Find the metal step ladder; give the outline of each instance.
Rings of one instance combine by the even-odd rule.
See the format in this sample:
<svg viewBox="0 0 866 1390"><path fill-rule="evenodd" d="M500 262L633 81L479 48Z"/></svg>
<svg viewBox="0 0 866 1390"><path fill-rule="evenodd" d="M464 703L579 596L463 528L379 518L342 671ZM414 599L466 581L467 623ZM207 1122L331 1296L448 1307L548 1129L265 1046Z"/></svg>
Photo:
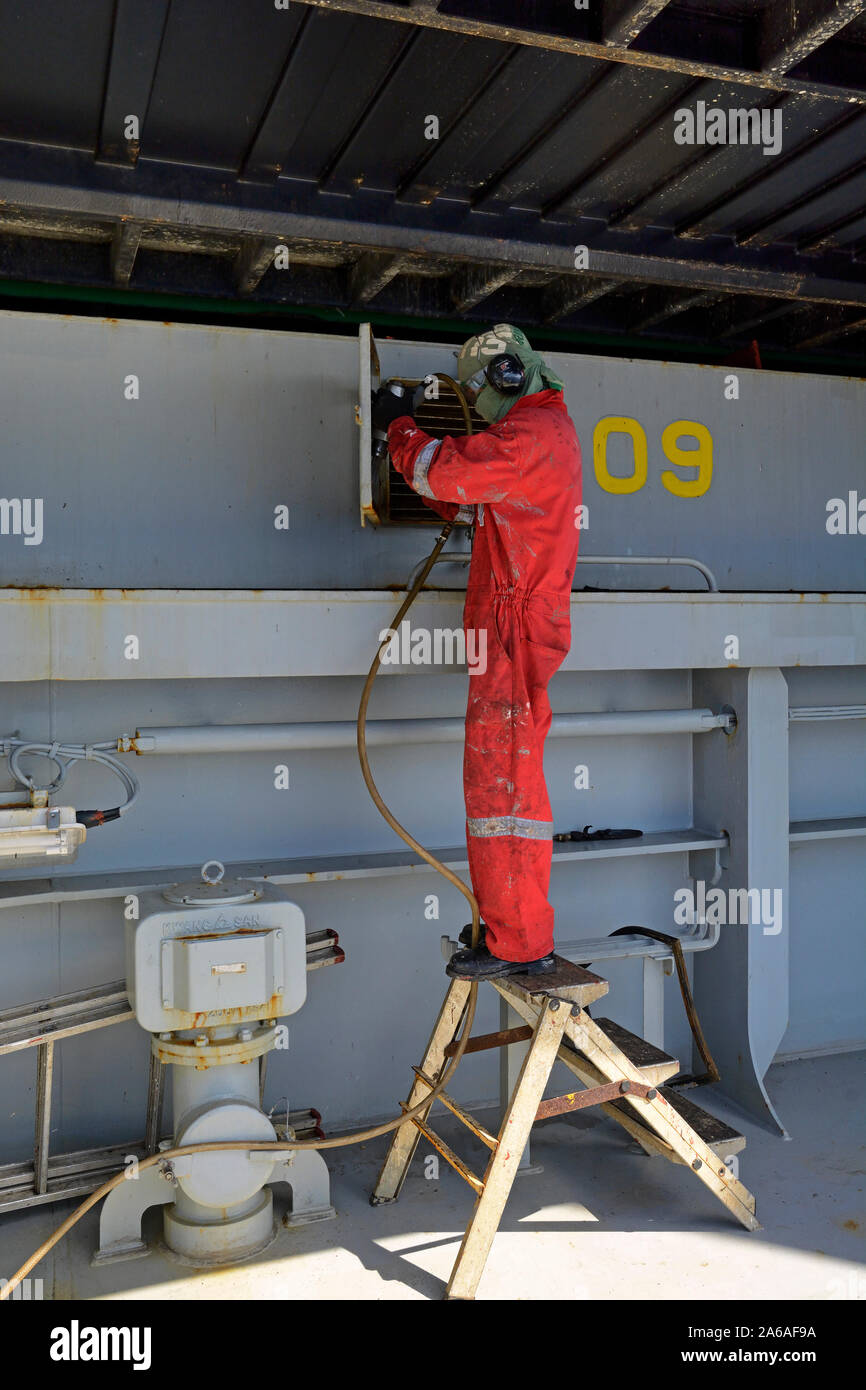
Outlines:
<svg viewBox="0 0 866 1390"><path fill-rule="evenodd" d="M677 1060L609 1020L591 1018L587 1007L609 991L607 981L557 955L555 971L542 976L514 975L489 982L526 1024L470 1039L466 1053L530 1042L496 1137L443 1091L437 1098L491 1151L484 1178L478 1177L428 1124L429 1106L396 1130L371 1198L372 1206L396 1201L422 1134L476 1192L476 1203L446 1289L446 1299L473 1299L534 1122L598 1105L647 1151L688 1167L748 1230L761 1229L755 1214L755 1200L723 1160L745 1144L743 1137L662 1084L680 1069ZM471 988L469 981L453 980L447 994L404 1109L422 1104L456 1050L457 1037ZM551 1069L558 1059L567 1066L586 1088L543 1101Z"/></svg>

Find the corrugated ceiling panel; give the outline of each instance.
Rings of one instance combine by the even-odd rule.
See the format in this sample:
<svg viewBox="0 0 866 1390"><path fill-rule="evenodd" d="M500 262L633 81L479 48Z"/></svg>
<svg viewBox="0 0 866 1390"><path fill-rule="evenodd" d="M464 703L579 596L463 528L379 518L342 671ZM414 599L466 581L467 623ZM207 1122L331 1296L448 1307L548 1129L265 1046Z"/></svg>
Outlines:
<svg viewBox="0 0 866 1390"><path fill-rule="evenodd" d="M428 116L438 117L440 138L478 96L478 91L510 54L510 45L450 35L438 30L420 30L402 53L392 71L387 87L382 89L347 144L323 186L330 192L351 193L359 186L393 192L428 152L424 126Z"/></svg>
<svg viewBox="0 0 866 1390"><path fill-rule="evenodd" d="M4 0L0 4L0 136L92 150L97 142L101 118L105 70L110 49L113 7L112 0L76 0L75 4L10 3Z"/></svg>
<svg viewBox="0 0 866 1390"><path fill-rule="evenodd" d="M778 164L757 154L755 147L737 146L743 176L752 171L762 176L738 194L733 193L738 184L728 181L728 198L696 221L691 229L693 235L708 235L714 232L739 233L764 220L774 209L782 208L851 167L866 151L866 115L856 117L853 123L846 123L802 150L794 159ZM855 208L859 205L855 198L848 206ZM750 159L742 159L748 152Z"/></svg>
<svg viewBox="0 0 866 1390"><path fill-rule="evenodd" d="M762 147L737 145L706 146L673 146L666 152L655 146L650 158L657 180L669 175L670 181L649 194L636 215L623 217L621 225L628 227L649 224L677 227L695 222L703 212L724 198L730 199L733 191L745 182L768 175L773 171L772 158L764 155ZM780 100L777 93L774 105L782 111L783 144L781 158L786 157L815 138L815 133L840 119L839 103L818 98L790 97ZM729 87L728 92L736 92L737 100L724 105L749 109L765 99L760 91ZM703 83L693 99L708 99Z"/></svg>
<svg viewBox="0 0 866 1390"><path fill-rule="evenodd" d="M148 113L143 129L143 152L146 157L237 170L253 138L305 12L298 6L280 12L272 6L257 6L254 23L246 7L230 0L174 0L170 8Z"/></svg>
<svg viewBox="0 0 866 1390"><path fill-rule="evenodd" d="M557 198L605 156L614 140L618 141L662 110L678 95L689 91L694 84L693 79L675 74L654 74L654 81L639 69L617 65L600 70L598 79L585 96L546 137L539 141L503 179L491 202L509 204L532 209L541 209Z"/></svg>
<svg viewBox="0 0 866 1390"><path fill-rule="evenodd" d="M414 182L415 196L440 196L469 199L494 181L548 128L552 129L603 69L601 62L548 53L533 48L515 46L505 64L449 134L432 148L430 155Z"/></svg>
<svg viewBox="0 0 866 1390"><path fill-rule="evenodd" d="M287 68L257 137L247 173L253 178L264 169L280 168L285 175L317 182L357 126L363 114L387 80L389 72L399 53L413 39L410 26L378 22L347 14L328 14L296 7L305 18Z"/></svg>

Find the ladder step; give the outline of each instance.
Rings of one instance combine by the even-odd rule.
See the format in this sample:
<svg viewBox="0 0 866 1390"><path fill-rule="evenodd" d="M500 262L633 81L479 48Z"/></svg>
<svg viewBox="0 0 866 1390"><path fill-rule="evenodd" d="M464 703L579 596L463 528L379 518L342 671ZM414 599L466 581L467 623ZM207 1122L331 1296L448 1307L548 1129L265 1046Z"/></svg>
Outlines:
<svg viewBox="0 0 866 1390"><path fill-rule="evenodd" d="M745 1136L699 1107L676 1090L666 1086L660 1086L659 1093L717 1156L723 1160L740 1152L747 1146ZM630 1120L641 1127L639 1117L626 1101L613 1101L613 1107L629 1114ZM665 1155L675 1162L682 1162L669 1150ZM655 1144L664 1143L650 1131L646 1131L652 1135Z"/></svg>
<svg viewBox="0 0 866 1390"><path fill-rule="evenodd" d="M587 970L555 954L554 959L555 965L554 970L540 975L518 974L503 977L493 982L501 994L513 988L519 994L534 998L547 995L585 1007L608 992L609 986L607 981Z"/></svg>
<svg viewBox="0 0 866 1390"><path fill-rule="evenodd" d="M479 1195L483 1194L484 1184L467 1166L439 1135L435 1134L419 1117L413 1117L411 1122L448 1163L454 1168L475 1191ZM406 1104L402 1103L400 1108L407 1109Z"/></svg>
<svg viewBox="0 0 866 1390"><path fill-rule="evenodd" d="M499 1141L492 1135L472 1116L467 1112L445 1091L440 1091L436 1098L444 1104L455 1116L491 1150L496 1150ZM418 1078L432 1089L435 1083L418 1067L412 1067L413 1071Z"/></svg>
<svg viewBox="0 0 866 1390"><path fill-rule="evenodd" d="M666 1086L661 1086L660 1093L664 1098L716 1154L723 1159L740 1152L746 1147L746 1138L734 1128L704 1110L676 1089Z"/></svg>
<svg viewBox="0 0 866 1390"><path fill-rule="evenodd" d="M675 1075L680 1069L679 1061L654 1045L632 1033L617 1023L607 1018L592 1018L595 1024L641 1073L650 1084L657 1085Z"/></svg>

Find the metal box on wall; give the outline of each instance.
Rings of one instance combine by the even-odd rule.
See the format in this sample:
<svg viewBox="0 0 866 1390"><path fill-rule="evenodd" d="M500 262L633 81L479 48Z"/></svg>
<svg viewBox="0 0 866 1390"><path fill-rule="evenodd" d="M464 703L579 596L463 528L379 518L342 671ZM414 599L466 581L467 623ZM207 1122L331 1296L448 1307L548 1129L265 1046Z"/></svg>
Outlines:
<svg viewBox="0 0 866 1390"><path fill-rule="evenodd" d="M129 998L141 1026L154 1033L220 1026L268 1017L284 1017L297 1011L306 999L306 937L303 911L269 883L239 881L178 885L161 893L143 893L139 899L139 920L126 923L126 969Z"/></svg>

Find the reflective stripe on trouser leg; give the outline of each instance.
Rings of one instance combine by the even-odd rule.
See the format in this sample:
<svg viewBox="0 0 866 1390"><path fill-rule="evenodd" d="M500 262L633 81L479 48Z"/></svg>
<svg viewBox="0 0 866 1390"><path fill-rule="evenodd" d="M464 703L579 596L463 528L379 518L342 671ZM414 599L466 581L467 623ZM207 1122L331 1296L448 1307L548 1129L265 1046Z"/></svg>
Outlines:
<svg viewBox="0 0 866 1390"><path fill-rule="evenodd" d="M490 838L507 836L535 840L553 840L553 822L546 820L534 820L512 815L469 818L467 820L467 835L476 838Z"/></svg>
<svg viewBox="0 0 866 1390"><path fill-rule="evenodd" d="M487 631L487 670L470 678L464 762L468 854L472 882L487 929L487 944L494 954L513 961L534 960L553 949L553 912L548 896L552 848L552 816L543 774L543 742L550 725L550 708L546 693L546 672L537 668L539 656L523 642L514 608L506 602L498 605L500 625L497 629L495 607L482 598L464 618L468 626ZM510 658L499 637L501 630L514 657Z"/></svg>

